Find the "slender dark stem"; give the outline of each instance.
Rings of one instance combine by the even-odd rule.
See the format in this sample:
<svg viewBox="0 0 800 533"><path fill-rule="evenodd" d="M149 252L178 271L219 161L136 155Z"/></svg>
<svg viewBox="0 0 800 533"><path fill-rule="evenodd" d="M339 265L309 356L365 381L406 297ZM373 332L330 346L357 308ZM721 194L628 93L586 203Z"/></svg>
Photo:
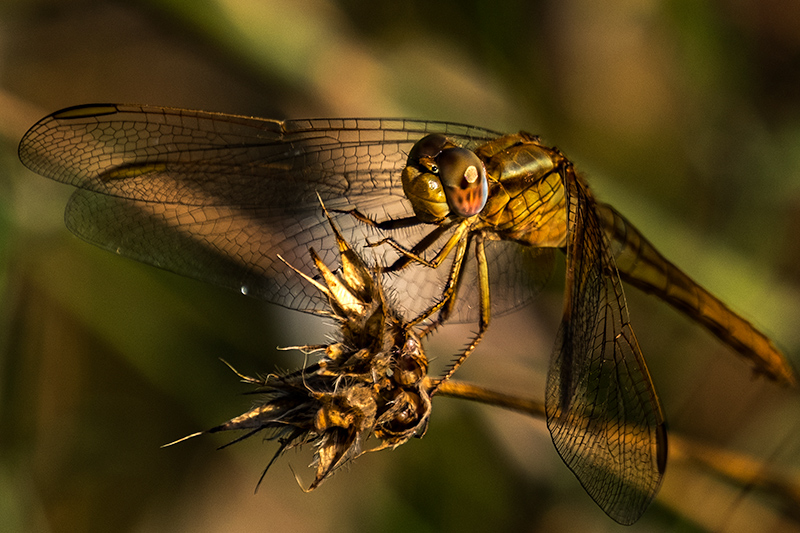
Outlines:
<svg viewBox="0 0 800 533"><path fill-rule="evenodd" d="M522 398L517 396L488 389L474 384L452 379L448 379L437 384L436 395L475 401L516 411L539 418L545 418L545 408L543 402L531 399Z"/></svg>
<svg viewBox="0 0 800 533"><path fill-rule="evenodd" d="M769 459L755 457L698 441L674 433L670 434L670 461L687 464L694 467L701 465L730 482L749 488L758 488L781 498L788 508L795 509L800 502L800 479L795 471L786 472L775 468ZM515 411L537 418L545 418L545 408L543 402L524 398L492 390L470 383L449 379L439 383L435 393L440 396L470 400Z"/></svg>

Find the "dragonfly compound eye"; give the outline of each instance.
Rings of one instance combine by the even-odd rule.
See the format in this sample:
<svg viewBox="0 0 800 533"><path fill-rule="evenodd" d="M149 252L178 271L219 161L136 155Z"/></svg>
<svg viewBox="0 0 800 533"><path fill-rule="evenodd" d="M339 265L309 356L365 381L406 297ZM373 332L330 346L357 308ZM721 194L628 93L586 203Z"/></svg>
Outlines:
<svg viewBox="0 0 800 533"><path fill-rule="evenodd" d="M439 175L450 207L458 216L467 217L477 214L484 208L488 198L488 184L485 167L482 162L475 153L460 147L445 148L436 159L439 169Z"/></svg>
<svg viewBox="0 0 800 533"><path fill-rule="evenodd" d="M409 153L408 164L417 166L422 170L429 173L438 174L439 170L436 159L442 151L447 145L453 146L443 134L430 134L417 141Z"/></svg>
<svg viewBox="0 0 800 533"><path fill-rule="evenodd" d="M439 177L439 165L436 160L446 145L453 146L443 134L431 134L417 141L410 151L408 156L407 165L403 171L402 176L403 189L407 198L411 203L416 215L422 222L431 223L436 223L447 217L450 211L445 192Z"/></svg>
<svg viewBox="0 0 800 533"><path fill-rule="evenodd" d="M410 152L408 157L409 163L413 163L425 158L436 158L448 143L448 139L443 134L431 134L424 137L415 143Z"/></svg>

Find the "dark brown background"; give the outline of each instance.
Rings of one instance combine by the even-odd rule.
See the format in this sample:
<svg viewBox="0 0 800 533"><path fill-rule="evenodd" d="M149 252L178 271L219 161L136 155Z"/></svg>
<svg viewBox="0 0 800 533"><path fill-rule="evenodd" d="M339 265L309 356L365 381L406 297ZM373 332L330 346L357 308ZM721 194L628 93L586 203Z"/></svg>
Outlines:
<svg viewBox="0 0 800 533"><path fill-rule="evenodd" d="M159 445L239 414L250 406L245 389L217 358L222 357L249 374L302 364L301 355L274 351L275 346L322 341L325 323L104 253L72 237L62 225L62 211L70 190L24 170L16 158L16 142L36 119L63 106L91 102L149 103L281 118L308 116L409 116L465 122L502 130L528 129L562 148L588 177L598 196L620 208L670 258L769 333L796 362L800 340L800 11L795 0L501 1L462 0L444 2L163 0L140 1L10 0L0 6L0 344L0 521L7 531L615 531L620 529L593 504L555 453L542 421L447 399L436 400L429 434L396 450L362 457L311 495L301 492L292 472L309 481L308 454L290 453L275 464L255 496L252 488L275 447L255 439L217 453L224 436L204 437L163 451ZM800 461L800 410L796 396L751 377L745 364L704 332L657 301L628 289L630 312L674 433L766 460L766 467L797 478ZM698 466L672 461L662 491L645 518L627 531L799 531L797 510L780 497L726 483ZM557 282L531 309L494 321L489 337L458 376L539 398L561 304ZM462 345L470 328L449 328L429 346L429 354L444 361Z"/></svg>

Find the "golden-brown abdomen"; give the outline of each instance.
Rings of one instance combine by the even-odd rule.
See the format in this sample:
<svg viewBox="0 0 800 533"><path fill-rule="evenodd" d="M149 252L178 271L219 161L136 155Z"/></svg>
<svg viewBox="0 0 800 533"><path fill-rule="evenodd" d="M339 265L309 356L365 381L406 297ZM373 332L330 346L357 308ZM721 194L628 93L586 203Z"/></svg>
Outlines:
<svg viewBox="0 0 800 533"><path fill-rule="evenodd" d="M775 346L769 338L684 273L660 254L641 234L635 227L608 204L597 203L597 209L616 260L616 265L622 279L646 292L654 294L701 324L723 341L753 363L755 372L765 374L775 381L787 385L796 384L796 377L784 354Z"/></svg>

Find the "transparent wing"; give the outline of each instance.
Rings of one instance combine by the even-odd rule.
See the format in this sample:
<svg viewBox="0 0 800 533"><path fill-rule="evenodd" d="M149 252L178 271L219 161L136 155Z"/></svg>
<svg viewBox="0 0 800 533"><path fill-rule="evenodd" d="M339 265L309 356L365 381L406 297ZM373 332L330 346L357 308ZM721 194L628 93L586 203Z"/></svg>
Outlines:
<svg viewBox="0 0 800 533"><path fill-rule="evenodd" d="M315 272L308 248L313 247L327 264L337 264L336 251L330 244L331 236L320 223L321 209L276 215L274 210L254 207L246 210L225 206L195 206L172 203L145 202L98 194L79 189L70 197L65 216L69 228L83 238L108 250L149 264L237 291L291 308L305 311L323 309L327 304L315 289L278 259L278 254L295 267L309 274ZM340 217L341 224L350 224L346 234L364 236L371 230L351 217Z"/></svg>
<svg viewBox="0 0 800 533"><path fill-rule="evenodd" d="M565 309L549 371L546 398L548 428L558 452L589 494L608 515L622 524L631 524L639 518L655 495L662 479L666 461L666 428L663 414L646 365L629 322L621 282L588 190L569 169L565 169L564 176L569 192L569 223Z"/></svg>
<svg viewBox="0 0 800 533"><path fill-rule="evenodd" d="M317 193L325 200L360 198L373 208L388 195L403 197L399 176L412 144L424 135L434 132L444 133L470 148L496 137L498 133L469 126L437 122L383 119L328 119L281 121L160 107L109 105L86 105L59 111L41 120L27 132L20 144L19 155L24 164L34 171L52 179L98 193L139 200L190 205L273 206L317 205Z"/></svg>
<svg viewBox="0 0 800 533"><path fill-rule="evenodd" d="M307 249L313 246L329 264L336 264L338 252L321 210L320 197L330 210L355 208L379 221L412 215L411 205L404 197L400 175L414 141L431 132L444 133L470 149L499 136L496 132L470 126L438 122L384 119L333 119L281 121L157 107L114 105L86 105L62 110L42 119L21 139L19 157L28 168L49 178L78 187L65 214L69 228L84 239L112 251L174 272L238 290L244 287L249 294L295 309L317 309L325 304L277 259L278 253L296 267L313 272ZM441 294L448 268L432 269L415 266L387 279L387 290L412 313L420 311ZM505 243L493 267L495 281L530 269L531 252L517 258L514 244ZM498 282L496 286L511 294L494 299L497 314L520 305L535 293L529 287L544 284L535 277L515 289ZM335 220L348 240L362 247L379 237L373 229L341 214ZM391 233L399 243L411 247L434 227L422 224ZM397 256L388 246L357 251L381 264L391 264ZM467 302L455 319L467 320L478 315Z"/></svg>

